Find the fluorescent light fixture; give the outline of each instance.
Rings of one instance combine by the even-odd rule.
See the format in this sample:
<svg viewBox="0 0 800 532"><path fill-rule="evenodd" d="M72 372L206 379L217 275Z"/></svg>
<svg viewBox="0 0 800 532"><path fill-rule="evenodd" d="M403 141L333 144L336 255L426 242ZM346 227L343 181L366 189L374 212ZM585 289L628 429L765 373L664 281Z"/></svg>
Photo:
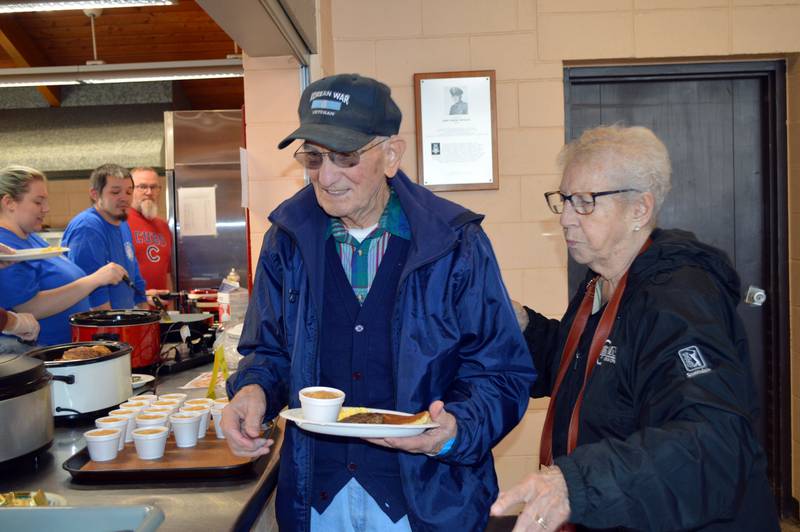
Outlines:
<svg viewBox="0 0 800 532"><path fill-rule="evenodd" d="M39 0L9 0L5 1L0 1L0 13L11 13L45 11L72 10L94 9L128 7L155 6L174 5L178 0L55 0L51 1Z"/></svg>
<svg viewBox="0 0 800 532"><path fill-rule="evenodd" d="M130 83L152 81L243 77L242 59L232 59L114 64L24 68L0 68L0 87L15 87L90 84L115 83Z"/></svg>

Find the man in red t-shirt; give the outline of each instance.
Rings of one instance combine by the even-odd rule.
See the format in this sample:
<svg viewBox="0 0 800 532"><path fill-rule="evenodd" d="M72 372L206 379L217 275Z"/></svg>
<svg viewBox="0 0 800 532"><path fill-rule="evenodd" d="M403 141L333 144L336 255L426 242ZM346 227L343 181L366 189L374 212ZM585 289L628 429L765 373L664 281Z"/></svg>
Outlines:
<svg viewBox="0 0 800 532"><path fill-rule="evenodd" d="M148 296L172 291L171 266L172 236L166 221L158 217L158 207L157 200L162 188L157 172L153 168L145 167L131 169L134 185L134 191L131 207L128 211L128 222L132 234L135 254L138 262L141 274L145 281Z"/></svg>

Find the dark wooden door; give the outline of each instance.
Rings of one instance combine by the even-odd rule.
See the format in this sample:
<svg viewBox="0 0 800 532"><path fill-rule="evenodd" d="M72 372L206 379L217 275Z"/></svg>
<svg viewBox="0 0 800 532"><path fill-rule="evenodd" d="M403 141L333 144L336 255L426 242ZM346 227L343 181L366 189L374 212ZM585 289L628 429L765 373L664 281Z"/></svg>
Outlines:
<svg viewBox="0 0 800 532"><path fill-rule="evenodd" d="M587 128L603 124L641 125L652 129L664 142L669 150L673 167L672 188L659 216L659 227L690 230L701 240L725 251L741 277L743 298L749 286L764 288L768 292L769 304L760 307L741 304L738 309L748 333L754 377L761 406L756 428L774 466L779 463L774 454L779 447L782 406L775 400L777 371L774 355L779 352L780 339L773 334L774 322L780 319L780 309L772 304L774 299L785 298L785 292L774 291L778 278L773 261L778 238L773 201L785 201L785 196L776 197L780 162L774 148L776 108L775 83L782 83L782 64L761 62L755 70L753 63L740 65L744 70L737 71L736 65L707 65L611 68L566 68L567 141L576 138ZM585 268L570 260L569 275L571 294L585 274Z"/></svg>

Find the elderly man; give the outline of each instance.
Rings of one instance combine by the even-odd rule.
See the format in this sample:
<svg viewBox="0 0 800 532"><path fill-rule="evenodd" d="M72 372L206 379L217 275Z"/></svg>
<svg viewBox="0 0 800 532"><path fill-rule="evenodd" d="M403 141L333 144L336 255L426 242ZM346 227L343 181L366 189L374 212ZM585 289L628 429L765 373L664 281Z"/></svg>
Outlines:
<svg viewBox="0 0 800 532"><path fill-rule="evenodd" d="M126 220L133 190L133 183L129 170L116 164L105 164L94 170L90 177L90 195L93 205L79 214L69 222L62 238L62 244L70 249L68 257L89 275L111 262L121 265L128 273L130 282L104 286L97 289L88 296L93 309L127 309L137 307L146 308L145 285L135 258L131 232Z"/></svg>
<svg viewBox="0 0 800 532"><path fill-rule="evenodd" d="M128 209L128 223L132 234L135 254L149 296L172 291L171 266L172 236L166 221L158 216L158 197L162 189L157 171L149 167L138 167L131 170L134 186L132 208Z"/></svg>
<svg viewBox="0 0 800 532"><path fill-rule="evenodd" d="M399 168L406 144L397 134L402 116L385 84L349 73L318 80L303 92L299 107L301 126L278 145L282 149L297 138L305 141L294 157L307 169L311 184L278 207L269 217L272 225L264 240L256 274L255 287L238 350L246 355L227 385L231 400L222 422L230 446L236 454L254 456L267 453L272 442L260 436L259 426L286 406L299 407L298 390L311 385L331 386L345 391L347 405L413 412L427 410L438 426L413 437L364 440L308 433L288 422L282 449L276 508L281 530L353 530L356 521L360 530L483 530L497 486L490 449L519 421L526 408L528 390L536 378L487 236L480 227L482 217L411 182Z"/></svg>

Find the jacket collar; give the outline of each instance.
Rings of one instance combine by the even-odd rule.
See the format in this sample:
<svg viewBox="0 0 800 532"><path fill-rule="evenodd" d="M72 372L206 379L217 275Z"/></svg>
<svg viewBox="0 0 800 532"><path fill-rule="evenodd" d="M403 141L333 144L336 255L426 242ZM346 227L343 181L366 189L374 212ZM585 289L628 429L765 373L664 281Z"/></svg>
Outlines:
<svg viewBox="0 0 800 532"><path fill-rule="evenodd" d="M412 182L401 170L396 176L388 179L388 183L395 191L411 228L411 242L403 277L409 272L441 256L454 247L459 237L457 230L467 223L480 223L483 217L457 204L436 196L430 191ZM329 218L317 203L313 187L309 184L270 213L269 220L292 237L299 249L306 264L312 287L312 292L321 296L323 278L321 274L324 263L324 244Z"/></svg>

